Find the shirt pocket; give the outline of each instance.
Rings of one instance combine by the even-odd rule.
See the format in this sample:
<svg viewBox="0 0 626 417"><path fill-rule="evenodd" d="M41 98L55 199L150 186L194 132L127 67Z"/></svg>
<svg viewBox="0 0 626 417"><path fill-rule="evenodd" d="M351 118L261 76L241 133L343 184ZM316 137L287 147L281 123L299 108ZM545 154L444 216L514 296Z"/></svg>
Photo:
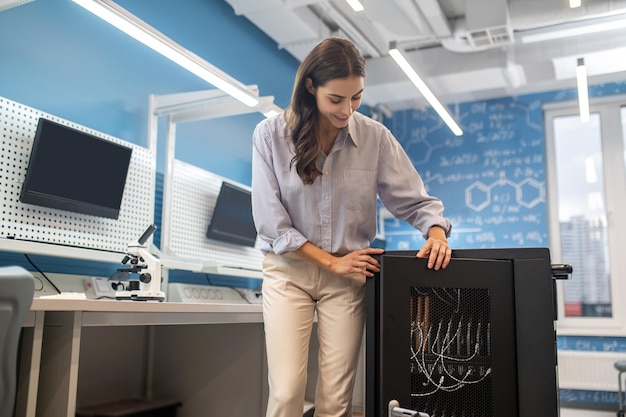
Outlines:
<svg viewBox="0 0 626 417"><path fill-rule="evenodd" d="M376 172L369 170L346 170L344 173L345 207L350 210L363 211L371 211L376 205L377 186L376 179Z"/></svg>

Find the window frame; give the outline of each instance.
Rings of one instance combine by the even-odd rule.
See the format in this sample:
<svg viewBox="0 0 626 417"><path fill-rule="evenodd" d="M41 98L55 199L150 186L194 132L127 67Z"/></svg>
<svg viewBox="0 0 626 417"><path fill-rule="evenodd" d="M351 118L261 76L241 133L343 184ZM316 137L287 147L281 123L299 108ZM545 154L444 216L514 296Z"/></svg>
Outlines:
<svg viewBox="0 0 626 417"><path fill-rule="evenodd" d="M623 335L626 328L626 310L619 301L626 299L626 256L620 252L619 248L626 248L626 164L624 152L624 141L621 117L621 108L626 106L626 94L590 100L590 113L598 113L600 117L600 129L603 164L606 213L610 263L609 272L612 314L611 318L597 317L566 317L563 296L563 281L557 280L557 300L558 312L557 329L559 334L612 335ZM567 259L562 259L560 224L558 214L558 199L555 146L554 118L579 115L578 102L553 103L543 106L544 115L546 160L546 192L548 215L548 232L552 263L567 263Z"/></svg>

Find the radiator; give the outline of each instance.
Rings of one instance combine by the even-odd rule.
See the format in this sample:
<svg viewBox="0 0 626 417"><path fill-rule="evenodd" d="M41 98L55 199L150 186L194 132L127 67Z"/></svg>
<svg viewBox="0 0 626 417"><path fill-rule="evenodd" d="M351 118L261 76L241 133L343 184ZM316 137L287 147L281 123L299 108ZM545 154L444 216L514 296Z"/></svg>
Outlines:
<svg viewBox="0 0 626 417"><path fill-rule="evenodd" d="M606 352L574 351L558 350L558 365L559 387L563 389L595 390L602 391L618 391L618 372L614 367L614 363L619 360L626 360L626 352Z"/></svg>

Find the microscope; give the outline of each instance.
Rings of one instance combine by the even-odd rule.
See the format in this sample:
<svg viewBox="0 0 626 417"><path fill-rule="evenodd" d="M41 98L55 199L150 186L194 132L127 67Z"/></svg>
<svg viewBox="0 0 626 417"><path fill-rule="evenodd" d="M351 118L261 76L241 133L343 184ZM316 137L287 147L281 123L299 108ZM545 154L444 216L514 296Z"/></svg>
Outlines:
<svg viewBox="0 0 626 417"><path fill-rule="evenodd" d="M129 268L118 269L118 272L139 274L139 280L129 280L128 288L122 291L116 291L115 296L117 300L150 301L164 301L165 295L161 288L161 261L151 254L147 249L146 242L157 228L154 224L151 224L136 242L131 242L128 246L127 255L122 259L121 263L125 265L130 264Z"/></svg>

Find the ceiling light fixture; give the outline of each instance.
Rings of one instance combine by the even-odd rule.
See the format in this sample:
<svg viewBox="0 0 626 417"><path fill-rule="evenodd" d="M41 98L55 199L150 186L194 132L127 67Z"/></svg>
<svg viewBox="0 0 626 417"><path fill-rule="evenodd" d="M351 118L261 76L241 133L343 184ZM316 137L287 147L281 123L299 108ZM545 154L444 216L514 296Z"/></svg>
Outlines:
<svg viewBox="0 0 626 417"><path fill-rule="evenodd" d="M0 11L6 10L15 7L23 5L32 1L34 0L0 0Z"/></svg>
<svg viewBox="0 0 626 417"><path fill-rule="evenodd" d="M581 122L589 122L589 102L588 93L587 72L586 67L584 62L584 58L578 58L576 71L579 107L580 118Z"/></svg>
<svg viewBox="0 0 626 417"><path fill-rule="evenodd" d="M271 109L262 113L267 118L269 118L278 115L283 110L279 109Z"/></svg>
<svg viewBox="0 0 626 417"><path fill-rule="evenodd" d="M606 31L626 28L626 19L620 18L621 19L614 20L591 24L574 26L567 28L555 30L551 30L524 35L520 37L520 41L525 44L566 38L571 37L587 35Z"/></svg>
<svg viewBox="0 0 626 417"><path fill-rule="evenodd" d="M396 48L395 42L392 42L389 54L408 77L413 84L417 87L420 92L456 136L460 136L463 135L463 131L445 107L440 102L409 63L400 51L400 50Z"/></svg>
<svg viewBox="0 0 626 417"><path fill-rule="evenodd" d="M359 12L364 10L364 6L361 4L359 0L346 0L349 5L351 6L354 11Z"/></svg>
<svg viewBox="0 0 626 417"><path fill-rule="evenodd" d="M250 107L254 107L260 103L258 97L247 89L246 86L195 54L181 46L113 2L108 0L73 0L74 2L117 28L137 40L209 83Z"/></svg>
<svg viewBox="0 0 626 417"><path fill-rule="evenodd" d="M358 28L355 27L353 23L330 2L320 2L323 12L323 14L333 21L339 28L339 33L343 32L345 36L353 41L364 55L374 58L380 58L381 54L376 46L369 41Z"/></svg>
<svg viewBox="0 0 626 417"><path fill-rule="evenodd" d="M582 3L582 0L569 0L569 7L572 8L576 8L581 7Z"/></svg>

